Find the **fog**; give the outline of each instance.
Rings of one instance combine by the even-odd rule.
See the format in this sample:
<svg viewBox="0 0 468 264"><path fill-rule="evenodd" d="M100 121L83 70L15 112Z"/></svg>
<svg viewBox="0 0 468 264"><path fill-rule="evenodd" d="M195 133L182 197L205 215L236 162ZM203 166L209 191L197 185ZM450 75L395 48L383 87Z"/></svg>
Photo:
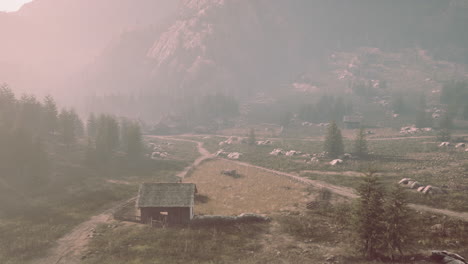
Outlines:
<svg viewBox="0 0 468 264"><path fill-rule="evenodd" d="M468 0L67 0L33 0L16 11L0 12L0 264L232 263L465 263L468 255L468 162Z"/></svg>

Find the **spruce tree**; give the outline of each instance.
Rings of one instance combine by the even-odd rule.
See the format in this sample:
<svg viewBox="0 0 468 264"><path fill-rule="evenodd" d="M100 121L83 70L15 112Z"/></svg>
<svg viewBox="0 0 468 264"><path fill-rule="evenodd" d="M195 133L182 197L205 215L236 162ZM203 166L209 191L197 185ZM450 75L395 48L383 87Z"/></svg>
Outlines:
<svg viewBox="0 0 468 264"><path fill-rule="evenodd" d="M86 127L87 133L88 138L94 141L96 139L97 129L97 120L94 114L95 113L91 113L88 118Z"/></svg>
<svg viewBox="0 0 468 264"><path fill-rule="evenodd" d="M122 120L121 125L121 143L122 147L128 158L133 159L138 159L142 153L143 149L143 144L142 135L141 131L140 126L137 122L126 120Z"/></svg>
<svg viewBox="0 0 468 264"><path fill-rule="evenodd" d="M411 213L408 206L406 194L404 189L397 185L388 196L384 216L386 229L385 230L384 238L387 255L394 259L396 251L401 255L403 255L403 249L406 248L409 243L412 236L411 231Z"/></svg>
<svg viewBox="0 0 468 264"><path fill-rule="evenodd" d="M61 135L62 141L65 145L69 146L75 143L76 141L76 130L75 126L76 124L72 112L65 109L62 109L58 117L59 123L59 130Z"/></svg>
<svg viewBox="0 0 468 264"><path fill-rule="evenodd" d="M4 85L3 85L1 86L0 87L0 126L2 126L9 129L13 127L16 118L17 110L17 100L14 93L13 92L8 86Z"/></svg>
<svg viewBox="0 0 468 264"><path fill-rule="evenodd" d="M383 249L384 241L384 233L386 227L384 221L384 195L383 190L378 179L375 175L375 171L371 169L364 175L363 182L357 189L359 196L354 216L354 223L357 234L357 245L365 257L371 259L375 258L379 252Z"/></svg>
<svg viewBox="0 0 468 264"><path fill-rule="evenodd" d="M324 151L327 152L329 157L332 158L337 158L344 153L344 148L343 141L340 129L338 127L335 121L333 121L329 126L327 130L327 132L324 144Z"/></svg>
<svg viewBox="0 0 468 264"><path fill-rule="evenodd" d="M96 142L95 141L97 156L103 161L104 161L110 158L114 152L119 146L120 139L119 130L119 124L115 117L108 115L101 115L98 119L97 123Z"/></svg>
<svg viewBox="0 0 468 264"><path fill-rule="evenodd" d="M362 128L358 131L354 144L354 154L358 156L359 157L364 157L368 155L368 149L366 137L365 130L366 129Z"/></svg>
<svg viewBox="0 0 468 264"><path fill-rule="evenodd" d="M57 106L54 100L51 96L47 96L44 98L43 107L43 134L46 135L50 134L56 131L58 126L58 111Z"/></svg>

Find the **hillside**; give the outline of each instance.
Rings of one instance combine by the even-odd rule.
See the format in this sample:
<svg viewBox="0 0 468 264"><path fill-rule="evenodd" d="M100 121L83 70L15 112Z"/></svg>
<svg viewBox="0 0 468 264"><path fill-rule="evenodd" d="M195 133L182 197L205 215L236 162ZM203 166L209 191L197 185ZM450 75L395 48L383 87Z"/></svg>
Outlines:
<svg viewBox="0 0 468 264"><path fill-rule="evenodd" d="M442 82L450 78L467 78L462 66L467 62L465 45L468 41L462 33L461 27L467 21L465 1L402 1L390 4L382 1L363 0L346 3L339 1L297 1L293 3L281 1L234 1L206 0L202 1L184 1L179 10L178 17L164 27L152 31L127 33L112 45L108 49L86 73L87 78L80 85L100 94L125 94L153 96L154 111L174 111L174 105L186 105L194 102L190 99L195 95L220 92L243 99L261 92L277 97L289 92L298 84L300 89L317 86L318 92L323 93L331 89L344 93L347 83L337 82L338 75L330 79L322 76L337 75L336 71L349 70L335 64L337 59L351 66L353 57L362 57L364 47L377 50L384 58L386 68L378 67L370 70L389 83L397 83L400 90L404 85L400 79L402 68L406 67L408 79L413 82L412 72ZM450 68L451 74L433 78L434 72L440 70L447 72ZM101 65L112 65L118 69L109 74ZM143 117L146 110L142 108L139 112ZM136 38L128 38L132 33Z"/></svg>
<svg viewBox="0 0 468 264"><path fill-rule="evenodd" d="M166 17L174 13L178 5L178 1L161 0L157 1L136 1L124 0L114 1L68 0L64 1L52 0L36 0L20 8L19 12L7 13L0 12L0 29L2 42L0 44L0 82L6 82L18 89L30 92L56 92L57 87L63 88L67 86L64 82L71 75L89 64L108 44L115 37L126 30L142 26L157 25Z"/></svg>
<svg viewBox="0 0 468 264"><path fill-rule="evenodd" d="M95 2L70 0L58 3L53 0L36 0L16 13L0 15L0 28L6 37L0 48L0 80L18 89L26 88L57 93L62 101L79 106L82 112L114 112L155 122L165 113L189 112L191 105L196 105L195 95L220 93L234 97L245 105L251 104L252 97L265 96L270 100L285 98L298 91L314 92L311 97L330 92L349 93L349 78L342 74L352 73L356 79L386 81L391 89L417 91L421 80L431 79L430 90L437 90L446 80L466 78L467 48L468 40L463 28L468 22L468 3L462 0L430 1L423 0L394 2L363 0L350 2L297 0L293 2L257 0L253 1L228 0L140 1L136 4L129 0ZM356 66L367 68L362 76L356 76ZM372 50L378 51L377 61L372 58Z"/></svg>

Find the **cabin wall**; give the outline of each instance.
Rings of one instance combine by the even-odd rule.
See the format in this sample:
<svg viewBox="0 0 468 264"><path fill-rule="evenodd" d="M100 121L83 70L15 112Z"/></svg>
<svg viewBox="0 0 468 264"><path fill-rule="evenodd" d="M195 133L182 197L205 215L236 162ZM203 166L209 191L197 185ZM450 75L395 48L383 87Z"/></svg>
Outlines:
<svg viewBox="0 0 468 264"><path fill-rule="evenodd" d="M141 221L144 223L150 223L151 219L161 221L163 221L166 216L167 219L167 224L185 224L189 223L192 217L191 213L192 209L191 207L153 207L151 208L140 208L141 216ZM160 213L167 212L167 216Z"/></svg>

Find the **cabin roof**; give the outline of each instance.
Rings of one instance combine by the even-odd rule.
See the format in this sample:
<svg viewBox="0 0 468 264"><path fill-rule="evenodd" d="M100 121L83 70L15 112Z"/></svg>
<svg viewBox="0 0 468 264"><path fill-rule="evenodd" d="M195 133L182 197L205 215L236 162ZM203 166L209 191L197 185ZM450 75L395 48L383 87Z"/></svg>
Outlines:
<svg viewBox="0 0 468 264"><path fill-rule="evenodd" d="M194 204L194 197L197 190L195 184L189 183L144 183L140 185L136 206L137 208L158 207L192 207Z"/></svg>

